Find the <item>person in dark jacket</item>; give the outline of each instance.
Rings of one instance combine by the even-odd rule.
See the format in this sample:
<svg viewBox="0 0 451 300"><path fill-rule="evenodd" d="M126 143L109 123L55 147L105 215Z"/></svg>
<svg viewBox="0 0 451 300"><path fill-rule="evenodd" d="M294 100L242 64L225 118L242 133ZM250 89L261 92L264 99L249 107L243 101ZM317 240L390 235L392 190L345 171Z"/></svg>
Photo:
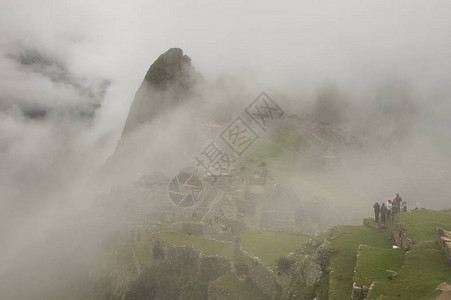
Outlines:
<svg viewBox="0 0 451 300"><path fill-rule="evenodd" d="M375 219L376 222L379 222L379 220L380 206L378 202L376 202L373 206L374 209Z"/></svg>
<svg viewBox="0 0 451 300"><path fill-rule="evenodd" d="M386 215L388 210L386 206L385 207L385 203L382 203L380 210L381 222L384 223L386 222Z"/></svg>

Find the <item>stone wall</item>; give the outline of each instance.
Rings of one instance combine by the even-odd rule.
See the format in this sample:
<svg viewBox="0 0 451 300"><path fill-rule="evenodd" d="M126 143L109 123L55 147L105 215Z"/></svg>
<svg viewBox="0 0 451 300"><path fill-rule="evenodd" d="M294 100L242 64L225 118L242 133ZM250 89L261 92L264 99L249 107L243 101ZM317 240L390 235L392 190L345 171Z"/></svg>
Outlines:
<svg viewBox="0 0 451 300"><path fill-rule="evenodd" d="M353 300L365 300L369 292L369 288L365 286L361 287L356 285L355 281L354 283L353 281L353 286L351 298Z"/></svg>
<svg viewBox="0 0 451 300"><path fill-rule="evenodd" d="M442 228L436 228L435 230L436 238L438 243L444 251L448 259L450 264L451 264L451 232L447 231Z"/></svg>
<svg viewBox="0 0 451 300"><path fill-rule="evenodd" d="M212 281L225 274L226 273L231 271L232 264L231 260L225 257L217 256L209 256L205 255L200 251L192 247L183 246L177 247L169 247L160 242L156 241L153 244L154 259L165 260L174 266L174 270L179 270L182 268L188 268L193 271L200 280L205 281Z"/></svg>
<svg viewBox="0 0 451 300"><path fill-rule="evenodd" d="M203 237L220 241L229 242L234 242L235 240L235 236L229 231L220 231L212 226L208 224L204 223L203 226Z"/></svg>
<svg viewBox="0 0 451 300"><path fill-rule="evenodd" d="M396 220L393 223L393 227L392 229L394 238L397 245L404 250L407 251L411 249L413 244L412 240L410 239L404 229L403 225Z"/></svg>
<svg viewBox="0 0 451 300"><path fill-rule="evenodd" d="M367 295L368 295L369 289L367 286L359 286L356 282L354 277L353 280L353 287L351 297L352 300L362 300L366 299ZM357 254L357 262L362 248L362 245L359 245L358 251ZM354 275L356 272L356 265L354 268ZM365 224L365 219L364 222Z"/></svg>

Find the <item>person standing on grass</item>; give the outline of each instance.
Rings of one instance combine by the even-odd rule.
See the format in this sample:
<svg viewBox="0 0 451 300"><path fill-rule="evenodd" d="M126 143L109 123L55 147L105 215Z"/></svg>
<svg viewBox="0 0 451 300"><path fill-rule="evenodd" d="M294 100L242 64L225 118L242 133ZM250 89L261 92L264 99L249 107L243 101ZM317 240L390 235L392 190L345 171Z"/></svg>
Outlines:
<svg viewBox="0 0 451 300"><path fill-rule="evenodd" d="M407 212L407 206L406 201L403 201L402 204L401 211L403 212Z"/></svg>
<svg viewBox="0 0 451 300"><path fill-rule="evenodd" d="M396 199L399 206L400 207L402 202L402 198L400 197L398 193L397 192L395 199Z"/></svg>
<svg viewBox="0 0 451 300"><path fill-rule="evenodd" d="M376 202L373 206L374 209L375 219L376 222L379 222L379 220L380 206L378 202Z"/></svg>
<svg viewBox="0 0 451 300"><path fill-rule="evenodd" d="M395 197L392 201L392 215L393 215L399 212L399 210L400 206L399 208L400 203L398 203L398 198Z"/></svg>
<svg viewBox="0 0 451 300"><path fill-rule="evenodd" d="M387 222L386 221L386 215L388 210L386 206L385 207L385 203L382 203L382 205L380 209L381 221L383 223Z"/></svg>
<svg viewBox="0 0 451 300"><path fill-rule="evenodd" d="M389 220L392 212L392 204L391 200L388 200L387 203L387 212L386 219Z"/></svg>

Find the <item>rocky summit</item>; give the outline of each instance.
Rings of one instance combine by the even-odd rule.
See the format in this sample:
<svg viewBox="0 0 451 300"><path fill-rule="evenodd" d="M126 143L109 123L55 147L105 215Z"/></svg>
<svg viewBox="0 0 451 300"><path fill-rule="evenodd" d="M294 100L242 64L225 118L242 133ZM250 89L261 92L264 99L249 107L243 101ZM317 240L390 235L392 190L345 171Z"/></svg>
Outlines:
<svg viewBox="0 0 451 300"><path fill-rule="evenodd" d="M180 103L201 78L200 76L191 65L191 58L183 54L183 50L179 48L171 48L157 59L150 67L144 78L144 79L136 94L130 109L125 125L122 136L124 138L142 125L150 122L161 113Z"/></svg>

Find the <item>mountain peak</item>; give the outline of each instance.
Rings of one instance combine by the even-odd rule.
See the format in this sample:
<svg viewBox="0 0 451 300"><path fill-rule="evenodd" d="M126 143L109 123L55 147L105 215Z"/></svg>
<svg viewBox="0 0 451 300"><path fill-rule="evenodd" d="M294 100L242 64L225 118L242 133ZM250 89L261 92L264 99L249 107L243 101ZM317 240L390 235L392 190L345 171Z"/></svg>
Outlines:
<svg viewBox="0 0 451 300"><path fill-rule="evenodd" d="M150 67L145 76L143 81L136 94L131 107L123 132L123 137L134 131L144 124L149 123L160 114L167 110L175 107L188 97L194 87L202 77L195 70L191 64L191 60L188 56L183 54L183 50L179 48L171 48L160 56Z"/></svg>
<svg viewBox="0 0 451 300"><path fill-rule="evenodd" d="M191 86L193 83L190 77L193 68L191 65L191 58L183 54L183 50L179 48L172 48L158 57L158 58L150 67L144 79L155 88L163 89L174 83Z"/></svg>

